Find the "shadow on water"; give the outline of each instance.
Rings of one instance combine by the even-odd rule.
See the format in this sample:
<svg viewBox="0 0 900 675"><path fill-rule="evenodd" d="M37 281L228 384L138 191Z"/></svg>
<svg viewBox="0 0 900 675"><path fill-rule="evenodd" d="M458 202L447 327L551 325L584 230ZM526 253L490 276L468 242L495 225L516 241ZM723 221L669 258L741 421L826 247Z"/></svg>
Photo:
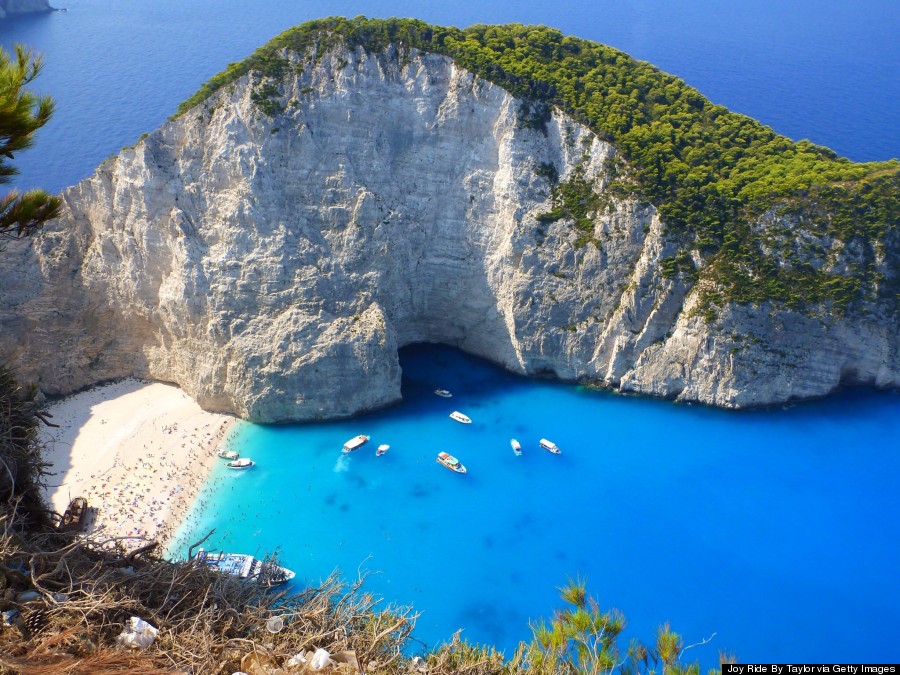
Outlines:
<svg viewBox="0 0 900 675"><path fill-rule="evenodd" d="M47 11L43 12L32 12L21 14L9 14L6 18L2 19L4 30L17 36L17 41L24 44L28 44L34 40L29 40L29 36L33 33L37 35L41 35L47 24L54 16L54 11Z"/></svg>
<svg viewBox="0 0 900 675"><path fill-rule="evenodd" d="M453 348L440 345L422 343L407 346L399 350L399 359L403 374L401 392L404 400L428 407L464 404L470 407L479 407L483 398L500 394L511 388L527 386L527 379L502 370L487 360L465 354ZM432 394L437 389L447 389L453 394L452 398L442 399Z"/></svg>
<svg viewBox="0 0 900 675"><path fill-rule="evenodd" d="M410 491L410 496L415 499L424 499L429 497L433 494L434 490L429 486L424 485L420 483L415 483L412 487Z"/></svg>
<svg viewBox="0 0 900 675"><path fill-rule="evenodd" d="M687 403L640 395L626 394L591 386L575 385L557 380L550 376L529 377L510 372L486 359L468 354L449 346L427 343L417 343L399 349L399 359L403 374L401 389L403 400L400 406L421 406L428 410L447 402L472 409L484 408L486 399L518 390L523 392L536 383L576 392L580 395L608 401L625 402L629 405L660 406L677 410L679 414L753 422L757 418L771 418L773 413L785 413L783 417L793 421L820 420L823 414L832 419L850 420L871 411L873 404L883 401L884 396L896 396L900 401L900 390L882 390L867 386L844 386L824 397L806 400L794 400L771 406L736 410L724 409L693 402ZM451 399L436 400L430 395L438 388L446 389L455 395ZM527 431L527 424L515 424L509 430L520 435ZM494 425L506 422L499 415L491 419ZM397 414L407 414L411 408L405 408ZM378 414L390 414L393 408Z"/></svg>
<svg viewBox="0 0 900 675"><path fill-rule="evenodd" d="M502 612L492 605L484 602L473 602L463 607L458 616L459 625L471 627L470 632L479 636L477 640L494 645L509 644L511 636L505 626L513 625L517 618L513 613ZM467 631L463 631L463 637L467 637Z"/></svg>

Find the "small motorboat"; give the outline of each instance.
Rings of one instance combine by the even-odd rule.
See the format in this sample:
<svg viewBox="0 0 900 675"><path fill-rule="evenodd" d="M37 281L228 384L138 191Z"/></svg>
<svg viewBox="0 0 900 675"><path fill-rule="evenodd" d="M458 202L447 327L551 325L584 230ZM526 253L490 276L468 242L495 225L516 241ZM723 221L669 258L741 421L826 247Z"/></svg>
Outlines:
<svg viewBox="0 0 900 675"><path fill-rule="evenodd" d="M379 457L383 455L387 452L390 447L390 445L386 444L381 444L383 445L379 445L376 451L376 456L380 456Z"/></svg>
<svg viewBox="0 0 900 675"><path fill-rule="evenodd" d="M220 573L259 583L266 586L273 586L288 582L296 576L294 572L278 565L269 560L261 560L249 555L220 552L209 552L200 547L194 558L195 563Z"/></svg>
<svg viewBox="0 0 900 675"><path fill-rule="evenodd" d="M513 451L516 456L521 456L522 453L521 448L521 444L515 439L511 439L510 443Z"/></svg>
<svg viewBox="0 0 900 675"><path fill-rule="evenodd" d="M226 463L226 467L232 469L246 469L251 467L255 465L255 462L248 458L241 458L236 460L230 461Z"/></svg>
<svg viewBox="0 0 900 675"><path fill-rule="evenodd" d="M437 457L437 462L449 469L457 473L463 474L468 473L464 465L463 465L454 457L445 452L440 452Z"/></svg>
<svg viewBox="0 0 900 675"><path fill-rule="evenodd" d="M231 450L220 449L216 453L219 457L230 460L237 460L239 457L239 453L235 451Z"/></svg>
<svg viewBox="0 0 900 675"><path fill-rule="evenodd" d="M458 411L454 411L448 416L458 422L465 424L469 424L473 421L469 417L462 413Z"/></svg>
<svg viewBox="0 0 900 675"><path fill-rule="evenodd" d="M558 448L556 444L546 439L542 438L539 442L540 447L546 450L551 453L556 454L561 454L561 450Z"/></svg>
<svg viewBox="0 0 900 675"><path fill-rule="evenodd" d="M369 436L361 434L347 441L343 446L342 453L349 453L358 449L367 442L370 438Z"/></svg>
<svg viewBox="0 0 900 675"><path fill-rule="evenodd" d="M452 397L452 393L449 391L445 389L437 389L433 392L437 395L445 398L449 398Z"/></svg>

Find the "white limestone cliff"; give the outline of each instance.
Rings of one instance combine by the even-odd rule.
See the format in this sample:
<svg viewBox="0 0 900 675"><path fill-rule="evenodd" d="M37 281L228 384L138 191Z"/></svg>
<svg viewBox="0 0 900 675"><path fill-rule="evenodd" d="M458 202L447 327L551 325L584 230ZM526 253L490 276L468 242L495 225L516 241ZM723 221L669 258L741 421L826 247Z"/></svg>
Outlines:
<svg viewBox="0 0 900 675"><path fill-rule="evenodd" d="M276 97L285 110L269 118L251 98L260 91L257 75L244 77L101 166L94 175L65 192L63 216L32 241L12 243L0 258L0 358L48 393L65 393L102 380L132 375L177 383L204 407L264 422L347 416L400 399L399 346L424 341L454 345L521 373L595 382L624 390L736 408L823 395L845 382L896 386L900 380L897 325L880 317L819 318L774 308L727 307L713 323L691 313L697 292L660 275L659 261L675 253L653 206L611 198L586 246L569 220L542 225L535 216L551 209L549 181L534 170L542 163L553 163L564 181L581 164L601 195L606 185L605 163L616 151L580 124L555 111L544 132L520 124L518 99L439 56L338 50L311 64L291 53L292 71Z"/></svg>

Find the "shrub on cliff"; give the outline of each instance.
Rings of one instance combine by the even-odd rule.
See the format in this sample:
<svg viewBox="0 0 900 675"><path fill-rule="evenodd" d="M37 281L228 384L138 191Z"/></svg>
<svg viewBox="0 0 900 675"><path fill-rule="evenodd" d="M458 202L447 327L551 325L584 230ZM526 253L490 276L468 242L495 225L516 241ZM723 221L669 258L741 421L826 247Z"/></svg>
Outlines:
<svg viewBox="0 0 900 675"><path fill-rule="evenodd" d="M628 181L616 187L657 206L669 233L680 245L679 261L690 260L683 253L693 251L702 262L700 269L668 261L667 275L679 275L688 283L705 280L729 301L757 304L771 301L797 309L824 303L839 313L868 301L881 304L893 313L900 311L900 252L893 243L900 225L900 162L854 163L808 141L794 142L752 119L713 104L680 79L608 46L568 36L544 26L474 26L464 29L436 26L412 19L371 20L359 17L319 19L285 31L244 60L216 75L178 109L181 114L252 69L267 77L294 76L286 69L272 66L284 61L281 50L295 51L315 63L329 50L341 44L379 54L392 47L403 61L411 48L441 54L526 101L528 111L542 111L540 115L524 114L524 125L542 129L550 106L558 107L616 146L630 165ZM852 260L836 264L827 256L811 265L807 257L784 246L778 258L770 254L750 223L769 211L788 217L803 208L802 228L817 236L830 237L841 248L861 252ZM563 207L550 214L569 217ZM586 223L571 213L583 230Z"/></svg>

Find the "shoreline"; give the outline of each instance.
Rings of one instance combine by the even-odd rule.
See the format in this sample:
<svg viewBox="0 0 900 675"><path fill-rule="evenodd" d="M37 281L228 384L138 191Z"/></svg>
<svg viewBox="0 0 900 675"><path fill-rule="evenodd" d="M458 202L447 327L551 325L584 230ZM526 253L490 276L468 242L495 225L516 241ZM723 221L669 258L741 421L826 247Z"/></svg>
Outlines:
<svg viewBox="0 0 900 675"><path fill-rule="evenodd" d="M43 428L42 435L46 449L43 458L52 466L43 492L52 509L62 514L73 497L85 497L88 504L87 531L100 541L117 542L131 540L126 546L131 547L152 541L159 542L158 554L164 552L204 485L217 461L216 451L227 437L237 418L228 415L203 411L191 398L174 385L128 378L94 387L53 402L48 407L52 422L60 428Z"/></svg>

